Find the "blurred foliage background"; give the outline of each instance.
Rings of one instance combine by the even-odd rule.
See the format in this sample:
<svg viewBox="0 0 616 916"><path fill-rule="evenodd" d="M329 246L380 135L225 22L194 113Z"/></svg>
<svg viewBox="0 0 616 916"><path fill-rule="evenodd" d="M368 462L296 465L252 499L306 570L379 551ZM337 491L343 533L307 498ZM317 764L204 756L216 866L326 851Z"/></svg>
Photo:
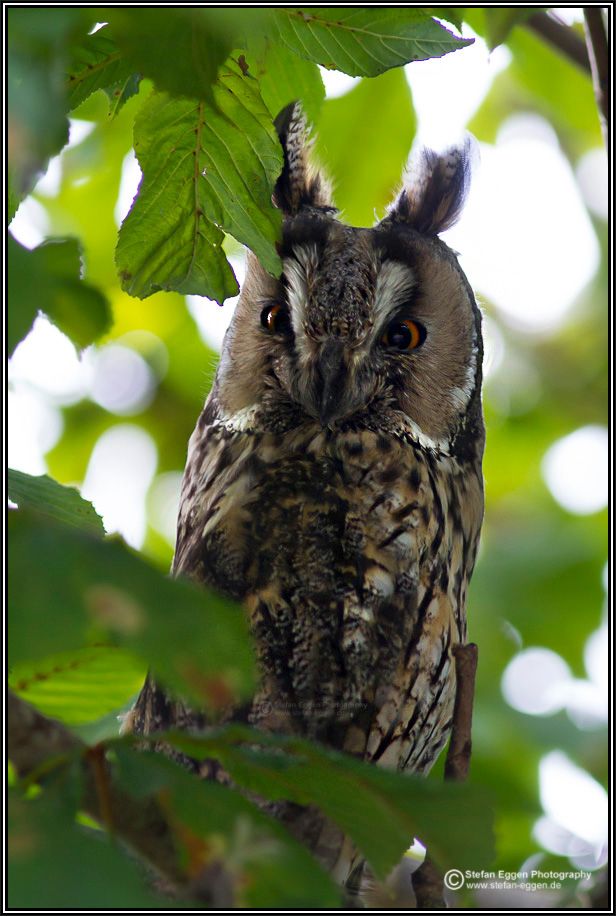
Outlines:
<svg viewBox="0 0 616 916"><path fill-rule="evenodd" d="M354 79L323 71L325 90L312 89L308 109L317 129L316 155L334 179L337 201L349 223L368 226L393 197L413 143L469 128L481 145L481 161L467 216L450 235L486 314L487 358L484 398L487 432L485 471L487 508L480 555L469 596L469 636L480 648L471 778L495 793L498 868L602 868L607 838L607 636L606 607L607 513L607 291L608 287L607 164L590 76L520 21L490 55L491 27L483 9L462 10L463 34L476 42L438 61L411 63L374 78ZM28 248L51 236L76 236L82 243L86 280L105 294L111 305L114 323L104 337L81 353L41 316L16 350L9 366L10 465L78 486L113 530L167 571L173 554L175 515L187 443L213 378L222 330L232 306L161 291L141 301L122 291L114 263L118 227L137 188L139 173L132 155L134 117L151 89L147 80L112 119L104 93L95 92L71 114L71 140L18 210L10 232ZM115 734L114 716L97 721L93 714L78 723L88 735ZM224 246L241 280L243 251L229 236ZM567 9L567 24L583 40L581 10ZM572 907L588 904L588 889L583 885L568 891ZM524 891L512 891L505 906L520 907ZM564 899L547 891L542 906ZM482 905L495 903L485 890ZM429 778L442 778L439 764Z"/></svg>

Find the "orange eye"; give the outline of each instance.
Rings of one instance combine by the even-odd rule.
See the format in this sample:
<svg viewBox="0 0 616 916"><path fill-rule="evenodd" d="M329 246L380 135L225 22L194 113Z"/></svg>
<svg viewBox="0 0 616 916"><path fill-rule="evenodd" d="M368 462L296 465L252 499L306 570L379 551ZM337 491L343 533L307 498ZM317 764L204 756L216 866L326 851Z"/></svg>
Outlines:
<svg viewBox="0 0 616 916"><path fill-rule="evenodd" d="M288 323L288 314L281 304L275 303L275 304L266 306L261 313L261 324L265 329L271 333L278 333L284 330Z"/></svg>
<svg viewBox="0 0 616 916"><path fill-rule="evenodd" d="M385 346L395 348L401 351L412 350L420 346L425 341L426 333L424 326L415 321L410 319L404 319L402 320L395 320L391 322L381 340Z"/></svg>

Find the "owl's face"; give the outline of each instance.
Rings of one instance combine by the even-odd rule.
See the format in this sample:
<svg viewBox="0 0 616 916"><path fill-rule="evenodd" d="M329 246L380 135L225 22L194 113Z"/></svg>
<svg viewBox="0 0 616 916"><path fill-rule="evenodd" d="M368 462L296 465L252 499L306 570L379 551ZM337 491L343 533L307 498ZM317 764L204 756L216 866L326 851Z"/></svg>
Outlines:
<svg viewBox="0 0 616 916"><path fill-rule="evenodd" d="M480 314L467 281L453 253L435 234L455 221L464 195L468 171L465 150L450 151L444 158L426 153L420 183L404 188L385 219L373 229L350 228L339 221L320 178L309 174L305 146L305 131L298 108L289 107L277 121L285 153L285 170L277 185L275 201L284 211L282 276L274 278L265 272L253 254L249 254L246 280L225 343L215 392L222 415L278 427L314 423L334 430L341 427L402 428L422 445L462 457L479 456L483 445L480 397L482 348Z"/></svg>

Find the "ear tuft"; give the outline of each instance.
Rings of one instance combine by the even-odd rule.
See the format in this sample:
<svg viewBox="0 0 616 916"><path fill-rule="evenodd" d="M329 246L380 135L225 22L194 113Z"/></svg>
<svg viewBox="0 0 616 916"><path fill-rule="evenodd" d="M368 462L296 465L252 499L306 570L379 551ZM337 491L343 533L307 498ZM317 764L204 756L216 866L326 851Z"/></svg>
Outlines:
<svg viewBox="0 0 616 916"><path fill-rule="evenodd" d="M283 149L284 157L283 170L276 183L273 198L274 205L289 215L294 216L304 207L312 207L334 211L331 201L331 191L323 176L312 169L309 160L309 153L311 144L307 122L299 102L292 102L281 111L274 122Z"/></svg>
<svg viewBox="0 0 616 916"><path fill-rule="evenodd" d="M410 163L402 191L389 209L386 220L405 223L423 234L435 235L453 226L460 216L468 194L474 162L478 154L476 140L467 133L464 143L458 146L453 146L441 153L426 148L422 150L418 158Z"/></svg>

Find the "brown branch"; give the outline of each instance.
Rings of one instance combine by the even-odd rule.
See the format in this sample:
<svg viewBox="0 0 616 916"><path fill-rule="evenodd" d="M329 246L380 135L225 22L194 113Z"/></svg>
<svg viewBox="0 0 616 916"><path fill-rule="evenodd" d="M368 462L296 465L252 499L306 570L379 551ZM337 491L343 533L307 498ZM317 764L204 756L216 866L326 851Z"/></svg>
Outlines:
<svg viewBox="0 0 616 916"><path fill-rule="evenodd" d="M445 765L445 780L464 781L468 775L472 745L471 736L473 703L478 654L477 644L472 643L463 646L458 644L453 650L456 667L456 695L454 708L452 732Z"/></svg>
<svg viewBox="0 0 616 916"><path fill-rule="evenodd" d="M416 908L420 910L441 909L446 909L443 887L443 877L440 871L428 854L419 868L412 875L412 882L416 900Z"/></svg>
<svg viewBox="0 0 616 916"><path fill-rule="evenodd" d="M592 71L585 42L573 29L547 13L541 12L529 17L524 24L571 61L588 73Z"/></svg>
<svg viewBox="0 0 616 916"><path fill-rule="evenodd" d="M178 856L169 826L158 804L152 799L136 800L113 785L108 770L101 772L101 761L97 760L97 770L92 768L87 747L60 723L44 716L9 690L7 706L7 731L8 755L20 777L32 776L42 771L59 758L82 754L83 790L82 806L84 811L104 827L108 818L112 817L115 836L122 840L163 876L175 884L187 881L177 864ZM106 778L104 794L105 798L101 809L101 781Z"/></svg>
<svg viewBox="0 0 616 916"><path fill-rule="evenodd" d="M113 826L114 835L134 850L166 880L171 882L171 890L180 886L207 905L229 909L234 905L233 885L226 873L204 870L192 882L179 866L173 832L161 808L154 799L133 799L114 785L107 763L97 749L89 749L60 723L44 716L9 690L7 727L9 756L21 778L40 773L63 757L81 756L83 775L82 809L105 827ZM465 646L458 645L453 649L456 671L456 694L451 738L445 766L445 778L461 781L466 778L470 764L472 714L475 674L477 662L477 645L470 644ZM436 866L428 856L412 878L418 909L444 909L443 879Z"/></svg>
<svg viewBox="0 0 616 916"><path fill-rule="evenodd" d="M473 703L478 655L478 649L475 643L464 645L459 644L453 648L456 672L456 694L454 707L452 731L445 766L445 780L465 781L469 770L472 745L471 736ZM444 909L446 905L444 900L443 877L437 867L428 854L420 867L412 876L412 881L417 903L417 909Z"/></svg>
<svg viewBox="0 0 616 916"><path fill-rule="evenodd" d="M85 748L77 738L59 723L42 716L30 705L19 698L9 689L7 704L7 726L9 757L19 776L27 776L55 758L74 753L81 747Z"/></svg>
<svg viewBox="0 0 616 916"><path fill-rule="evenodd" d="M607 147L609 129L610 89L610 81L611 61L607 35L600 7L585 7L584 11L586 43L589 57L594 89L605 141Z"/></svg>

